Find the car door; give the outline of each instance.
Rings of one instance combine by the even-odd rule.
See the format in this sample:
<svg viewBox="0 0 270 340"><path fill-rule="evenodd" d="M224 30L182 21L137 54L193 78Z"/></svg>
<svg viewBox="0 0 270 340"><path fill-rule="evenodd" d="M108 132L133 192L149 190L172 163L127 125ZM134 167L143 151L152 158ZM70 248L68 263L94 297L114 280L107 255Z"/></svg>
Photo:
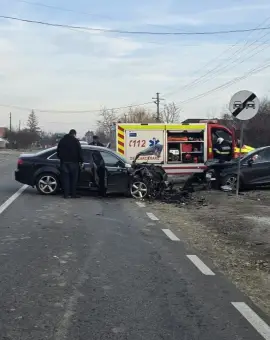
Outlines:
<svg viewBox="0 0 270 340"><path fill-rule="evenodd" d="M244 179L247 184L254 185L265 185L270 183L270 148L267 148L255 153L249 158L244 162L243 166L241 166L241 171L243 175ZM250 159L252 161L249 163Z"/></svg>
<svg viewBox="0 0 270 340"><path fill-rule="evenodd" d="M128 187L129 181L128 169L125 167L125 163L119 158L115 155L114 154L107 151L99 151L104 161L107 172L107 181L108 191L111 192L123 193L127 191Z"/></svg>
<svg viewBox="0 0 270 340"><path fill-rule="evenodd" d="M83 147L82 151L83 159L84 163L82 168L80 172L79 179L79 187L84 188L95 188L96 186L95 181L93 175L93 164L92 153L91 149L84 149Z"/></svg>

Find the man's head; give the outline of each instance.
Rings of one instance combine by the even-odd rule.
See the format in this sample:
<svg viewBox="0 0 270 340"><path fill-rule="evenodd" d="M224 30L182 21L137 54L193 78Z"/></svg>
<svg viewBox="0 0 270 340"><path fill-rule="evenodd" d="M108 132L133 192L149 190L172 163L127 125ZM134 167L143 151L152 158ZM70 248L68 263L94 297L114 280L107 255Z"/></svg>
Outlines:
<svg viewBox="0 0 270 340"><path fill-rule="evenodd" d="M71 129L69 132L69 136L70 135L74 137L76 137L76 133L77 134L75 129Z"/></svg>
<svg viewBox="0 0 270 340"><path fill-rule="evenodd" d="M93 136L93 141L96 142L100 141L99 140L99 137L96 135Z"/></svg>

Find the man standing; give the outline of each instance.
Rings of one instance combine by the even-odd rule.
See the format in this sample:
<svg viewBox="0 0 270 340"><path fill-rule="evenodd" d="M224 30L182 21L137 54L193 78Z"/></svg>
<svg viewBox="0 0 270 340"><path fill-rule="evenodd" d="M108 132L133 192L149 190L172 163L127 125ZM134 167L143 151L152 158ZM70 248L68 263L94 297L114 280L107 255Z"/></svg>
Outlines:
<svg viewBox="0 0 270 340"><path fill-rule="evenodd" d="M90 143L88 144L91 145L104 147L104 145L99 141L99 137L96 135L94 136L93 137L93 141Z"/></svg>
<svg viewBox="0 0 270 340"><path fill-rule="evenodd" d="M61 164L61 176L62 186L64 194L64 198L68 198L70 196L73 198L77 198L76 191L79 174L80 168L80 163L83 163L82 153L82 149L80 143L76 137L76 132L73 128L69 133L64 136L60 141L57 148L57 155L60 160Z"/></svg>
<svg viewBox="0 0 270 340"><path fill-rule="evenodd" d="M218 141L213 145L213 149L214 159L218 159L220 163L227 162L225 161L230 161L232 158L232 147L231 143L227 141L220 137L216 140Z"/></svg>

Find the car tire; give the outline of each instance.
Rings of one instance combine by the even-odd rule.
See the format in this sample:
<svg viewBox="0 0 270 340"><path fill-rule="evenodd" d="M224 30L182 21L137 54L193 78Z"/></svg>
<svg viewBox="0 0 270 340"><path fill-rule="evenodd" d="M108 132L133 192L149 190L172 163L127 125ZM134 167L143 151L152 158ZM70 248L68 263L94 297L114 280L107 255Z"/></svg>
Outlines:
<svg viewBox="0 0 270 340"><path fill-rule="evenodd" d="M148 197L149 191L147 182L142 179L138 177L137 177L133 179L130 185L130 196L136 199L143 199L147 197Z"/></svg>
<svg viewBox="0 0 270 340"><path fill-rule="evenodd" d="M221 186L227 186L232 188L232 190L236 190L237 186L237 176L236 174L232 174L230 175L226 175L221 181ZM241 180L240 182L240 188L241 186Z"/></svg>
<svg viewBox="0 0 270 340"><path fill-rule="evenodd" d="M43 195L54 195L59 191L60 187L60 183L59 179L57 175L53 173L45 172L47 173L41 173L41 174L37 176L35 184L38 192Z"/></svg>

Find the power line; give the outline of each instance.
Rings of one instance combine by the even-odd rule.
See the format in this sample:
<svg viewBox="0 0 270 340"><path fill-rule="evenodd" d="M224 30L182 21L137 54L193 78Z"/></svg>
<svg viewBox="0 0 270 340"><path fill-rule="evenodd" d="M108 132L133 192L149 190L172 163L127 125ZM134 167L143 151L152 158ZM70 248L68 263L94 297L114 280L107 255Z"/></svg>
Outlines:
<svg viewBox="0 0 270 340"><path fill-rule="evenodd" d="M242 58L233 60L228 59L228 60L223 67L221 62L217 67L213 69L208 72L209 76L204 78L204 77L197 78L197 82L196 82L192 85L184 87L183 90L185 90L193 88L197 85L201 85L206 83L222 73L222 72L231 70L233 68L238 65L242 64L244 62L249 60L260 53L269 48L270 48L270 44L265 44L270 41L270 39L266 40L266 41L252 49L247 52L249 53L245 56L242 56ZM254 52L256 53L250 54L250 52ZM249 47L253 45L251 43Z"/></svg>
<svg viewBox="0 0 270 340"><path fill-rule="evenodd" d="M74 113L72 114L81 113L95 113L102 112L104 109L109 110L117 110L135 107L146 105L153 104L152 100L151 102L147 102L143 103L135 104L124 106L116 107L112 108L108 108L104 107L103 109L91 110L49 110L33 108L24 107L13 105L0 104L0 107L3 107L12 108L24 111L29 111L33 110L37 112L44 113Z"/></svg>
<svg viewBox="0 0 270 340"><path fill-rule="evenodd" d="M225 61L225 66L222 61L217 64L214 68L212 68L196 79L185 85L180 87L179 90L186 90L192 88L197 85L202 83L203 82L204 83L214 78L212 76L216 76L216 72L220 73L221 70L225 68L226 70L226 65L227 63L227 67L231 62L233 63L238 61L233 58L235 56L244 49L246 49L250 47L256 43L260 39L268 35L269 33L268 31L266 34L252 42L250 44L248 40L247 40L244 45L239 47L236 51L229 55L227 61ZM207 63L203 66L203 68L208 67L206 66L210 65L227 52L231 50L240 43L241 43L242 39L240 39L233 45L224 51L216 57L212 59ZM270 19L270 17L268 17L259 24L256 28L259 28L264 24ZM173 91L169 93L166 93L166 96L170 96L175 93L179 91L177 90L178 91ZM200 72L201 68L194 72L195 74L199 72ZM252 32L246 37L248 38L254 32ZM253 55L248 58L249 60L250 58L255 55ZM255 48L255 49L259 47L260 47L260 45ZM208 76L209 74L210 78ZM249 50L248 53L250 52ZM209 79L204 79L207 78Z"/></svg>
<svg viewBox="0 0 270 340"><path fill-rule="evenodd" d="M225 34L240 33L257 31L270 30L270 26L266 27L256 28L243 29L233 30L209 31L199 32L164 32L142 31L133 31L123 30L111 29L95 28L83 26L77 26L64 24L50 23L47 22L20 18L0 15L0 18L5 19L13 20L22 22L38 24L48 26L64 28L69 28L90 31L94 32L113 33L127 34L136 35L152 35L173 36L184 35L188 36L195 35L210 35Z"/></svg>
<svg viewBox="0 0 270 340"><path fill-rule="evenodd" d="M261 64L262 65L250 70L242 76L238 77L235 78L217 87L198 95L177 103L177 105L181 105L186 104L195 100L197 100L205 97L208 95L220 90L222 90L229 87L234 84L247 78L252 75L260 72L270 67L270 63L270 59L266 60L266 62L269 62L269 63L265 65L265 62Z"/></svg>
<svg viewBox="0 0 270 340"><path fill-rule="evenodd" d="M87 12L72 10L74 9L70 9L57 6L50 5L38 2L39 3L25 0L12 0L14 1L24 3L31 5L47 8L51 9L56 10L62 11L69 12L86 15L94 17L97 17L111 20L111 18L107 16L100 15Z"/></svg>

